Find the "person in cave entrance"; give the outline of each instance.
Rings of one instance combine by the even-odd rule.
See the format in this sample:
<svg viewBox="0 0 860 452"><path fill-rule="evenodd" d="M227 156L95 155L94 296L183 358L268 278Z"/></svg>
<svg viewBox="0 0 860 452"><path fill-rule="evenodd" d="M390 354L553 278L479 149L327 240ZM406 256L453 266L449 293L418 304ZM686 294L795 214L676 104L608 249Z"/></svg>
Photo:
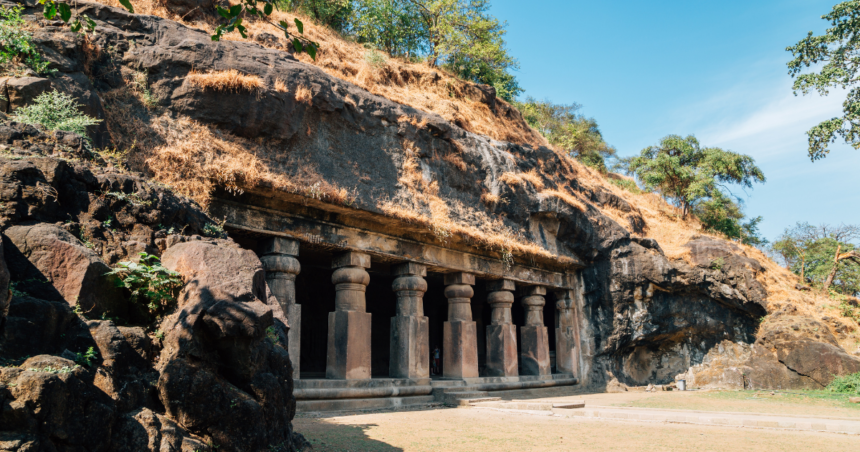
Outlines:
<svg viewBox="0 0 860 452"><path fill-rule="evenodd" d="M441 356L440 350L438 346L436 346L432 354L431 365L431 375L440 375L440 364Z"/></svg>

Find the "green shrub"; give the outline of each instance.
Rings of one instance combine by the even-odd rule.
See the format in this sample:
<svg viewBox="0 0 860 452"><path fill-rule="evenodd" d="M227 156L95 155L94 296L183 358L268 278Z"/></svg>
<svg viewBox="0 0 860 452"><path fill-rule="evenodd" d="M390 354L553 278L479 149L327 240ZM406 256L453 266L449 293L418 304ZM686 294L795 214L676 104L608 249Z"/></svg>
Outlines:
<svg viewBox="0 0 860 452"><path fill-rule="evenodd" d="M92 367L93 362L98 358L98 354L95 351L93 347L89 347L85 353L77 353L75 360L77 364L81 366Z"/></svg>
<svg viewBox="0 0 860 452"><path fill-rule="evenodd" d="M639 194L643 192L634 181L629 179L622 179L606 178L609 182L623 189L632 193Z"/></svg>
<svg viewBox="0 0 860 452"><path fill-rule="evenodd" d="M853 374L837 377L827 386L827 390L838 393L853 393L860 394L860 372Z"/></svg>
<svg viewBox="0 0 860 452"><path fill-rule="evenodd" d="M178 291L183 284L179 274L164 267L157 256L151 255L145 252L141 252L139 262L120 262L118 266L105 275L115 275L119 277L119 286L131 290L131 302L138 305L145 303L150 315L157 319L166 314L175 302Z"/></svg>
<svg viewBox="0 0 860 452"><path fill-rule="evenodd" d="M49 63L43 60L32 39L32 35L24 29L26 22L21 18L22 6L0 7L0 65L5 66L19 60L39 74L47 73Z"/></svg>
<svg viewBox="0 0 860 452"><path fill-rule="evenodd" d="M377 70L382 68L386 66L387 62L387 58L383 53L372 49L365 52L364 57L366 63L370 66Z"/></svg>
<svg viewBox="0 0 860 452"><path fill-rule="evenodd" d="M69 95L56 91L46 92L35 98L33 104L17 109L12 116L13 120L24 123L42 126L49 130L56 130L72 132L86 137L86 127L100 123L101 121L81 113L78 109L78 103Z"/></svg>

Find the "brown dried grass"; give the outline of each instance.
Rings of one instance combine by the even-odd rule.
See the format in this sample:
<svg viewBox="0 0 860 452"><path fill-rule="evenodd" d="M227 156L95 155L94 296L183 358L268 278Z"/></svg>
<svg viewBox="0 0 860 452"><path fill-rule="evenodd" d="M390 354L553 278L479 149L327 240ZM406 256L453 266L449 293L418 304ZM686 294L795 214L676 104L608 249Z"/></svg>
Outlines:
<svg viewBox="0 0 860 452"><path fill-rule="evenodd" d="M300 61L317 66L330 75L355 84L372 93L396 102L437 114L469 131L499 140L536 146L549 144L542 136L527 125L518 114L506 115L504 107L494 112L485 104L475 100L478 91L472 83L463 81L439 68L432 68L424 63L414 63L391 57L380 67L372 67L365 59L366 50L360 43L352 42L327 27L315 24L310 18L300 15L275 10L270 19L275 23L283 20L291 24L296 17L304 23L304 37L321 44L315 61L305 53L296 56ZM187 26L203 30L211 34L218 24L215 18L192 14L182 18L168 11L161 2L154 0L135 0L134 4L137 14L154 15L179 22ZM252 34L265 32L282 37L282 32L272 24L248 18L244 24ZM237 33L231 33L221 38L227 40L246 41ZM118 0L95 0L103 4L120 7ZM503 106L508 104L498 98L496 102Z"/></svg>
<svg viewBox="0 0 860 452"><path fill-rule="evenodd" d="M277 92L285 93L289 91L285 83L282 79L279 78L275 80L274 87Z"/></svg>
<svg viewBox="0 0 860 452"><path fill-rule="evenodd" d="M217 91L228 91L235 92L242 91L255 92L263 88L263 81L259 76L243 74L235 69L230 69L225 71L211 71L204 73L193 71L187 75L186 80L193 85L205 89L211 89Z"/></svg>
<svg viewBox="0 0 860 452"><path fill-rule="evenodd" d="M310 88L304 86L300 86L296 88L295 97L296 101L302 103L311 104L313 97L313 93Z"/></svg>

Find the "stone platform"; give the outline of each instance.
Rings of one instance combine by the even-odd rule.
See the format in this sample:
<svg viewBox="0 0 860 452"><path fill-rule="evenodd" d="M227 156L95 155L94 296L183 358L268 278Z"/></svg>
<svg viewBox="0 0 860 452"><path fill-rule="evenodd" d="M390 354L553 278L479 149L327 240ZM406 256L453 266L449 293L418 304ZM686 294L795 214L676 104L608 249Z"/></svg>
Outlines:
<svg viewBox="0 0 860 452"><path fill-rule="evenodd" d="M484 377L461 379L417 379L377 378L361 380L311 379L299 379L294 382L294 394L297 400L297 412L317 411L333 411L390 408L413 405L423 405L433 403L457 404L458 400L485 398L495 391L523 390L574 385L579 382L572 374L555 374L539 376Z"/></svg>

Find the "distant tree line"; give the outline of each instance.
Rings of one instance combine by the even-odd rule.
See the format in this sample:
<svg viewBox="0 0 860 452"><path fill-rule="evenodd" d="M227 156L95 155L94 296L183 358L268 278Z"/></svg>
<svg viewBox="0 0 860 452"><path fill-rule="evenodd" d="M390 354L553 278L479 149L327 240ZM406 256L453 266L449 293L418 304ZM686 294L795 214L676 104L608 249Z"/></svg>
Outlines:
<svg viewBox="0 0 860 452"><path fill-rule="evenodd" d="M771 248L788 269L799 275L804 284L809 284L820 288L826 292L830 291L843 295L855 296L860 294L860 253L856 244L860 236L860 225L841 225L835 226L826 224L815 226L805 223L798 223L794 226L786 229L783 233L773 244Z"/></svg>
<svg viewBox="0 0 860 452"><path fill-rule="evenodd" d="M523 91L511 71L518 68L518 61L508 54L504 39L506 24L489 14L490 0L278 0L279 7L304 13L319 22L367 46L386 52L391 55L416 61L422 60L432 67L442 67L465 80L493 86L499 97L511 102Z"/></svg>

